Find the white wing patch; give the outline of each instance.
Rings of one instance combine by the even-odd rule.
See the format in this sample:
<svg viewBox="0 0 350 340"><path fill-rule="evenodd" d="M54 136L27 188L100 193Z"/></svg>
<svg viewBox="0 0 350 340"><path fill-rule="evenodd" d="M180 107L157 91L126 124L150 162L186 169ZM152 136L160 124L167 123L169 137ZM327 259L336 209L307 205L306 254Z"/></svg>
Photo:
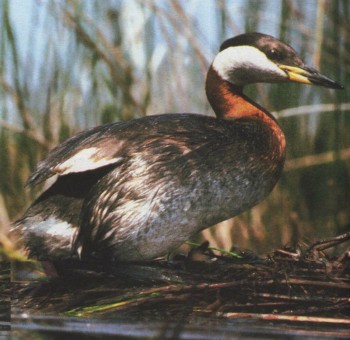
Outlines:
<svg viewBox="0 0 350 340"><path fill-rule="evenodd" d="M83 172L85 171L92 170L108 165L116 163L121 160L121 157L113 158L99 158L98 153L99 149L94 147L86 149L80 151L73 156L69 158L69 159L53 168L52 171L61 175L65 175L71 173Z"/></svg>
<svg viewBox="0 0 350 340"><path fill-rule="evenodd" d="M29 221L26 223L24 223L24 229L28 232L33 233L39 237L43 237L47 238L47 234L53 237L60 237L70 239L73 235L75 230L73 226L65 221L57 220L53 215L46 220L40 221L37 223L33 223L33 221Z"/></svg>

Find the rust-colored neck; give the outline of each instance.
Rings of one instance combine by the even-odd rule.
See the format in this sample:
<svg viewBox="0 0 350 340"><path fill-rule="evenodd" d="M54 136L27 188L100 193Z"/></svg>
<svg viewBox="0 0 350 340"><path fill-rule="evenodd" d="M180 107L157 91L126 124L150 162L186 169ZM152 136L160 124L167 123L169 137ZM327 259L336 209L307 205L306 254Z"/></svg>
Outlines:
<svg viewBox="0 0 350 340"><path fill-rule="evenodd" d="M211 66L206 79L206 93L209 101L217 117L223 119L237 119L246 117L250 117L253 119L258 119L269 125L273 133L279 141L280 149L281 153L284 153L285 147L285 137L276 120L269 112L243 94L243 88L232 84L222 79L215 70Z"/></svg>
<svg viewBox="0 0 350 340"><path fill-rule="evenodd" d="M275 121L275 118L270 113L243 94L243 88L232 84L222 79L215 70L211 67L207 75L206 86L206 93L209 101L215 113L218 118L228 119L255 116L262 118L269 118Z"/></svg>

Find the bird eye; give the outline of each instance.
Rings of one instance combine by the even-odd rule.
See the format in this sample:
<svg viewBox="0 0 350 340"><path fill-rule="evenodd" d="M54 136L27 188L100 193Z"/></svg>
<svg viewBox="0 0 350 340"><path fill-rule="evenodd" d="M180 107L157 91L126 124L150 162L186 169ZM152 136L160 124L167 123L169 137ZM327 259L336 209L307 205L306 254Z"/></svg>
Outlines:
<svg viewBox="0 0 350 340"><path fill-rule="evenodd" d="M283 54L279 51L276 49L272 49L268 50L266 54L269 59L274 60L279 60L283 59Z"/></svg>

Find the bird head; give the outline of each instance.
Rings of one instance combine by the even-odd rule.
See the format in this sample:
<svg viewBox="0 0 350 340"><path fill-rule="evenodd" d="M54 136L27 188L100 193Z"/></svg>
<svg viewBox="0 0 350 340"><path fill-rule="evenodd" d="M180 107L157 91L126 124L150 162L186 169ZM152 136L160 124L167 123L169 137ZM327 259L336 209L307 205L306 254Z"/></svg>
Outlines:
<svg viewBox="0 0 350 340"><path fill-rule="evenodd" d="M278 82L288 82L288 81L322 86L334 89L343 89L342 85L323 75L315 69L305 65L301 58L293 48L287 44L269 35L258 33L246 33L227 40L220 46L220 51L215 58L212 65L213 69L218 73L220 77L234 85L241 86L253 83L269 82L273 83Z"/></svg>

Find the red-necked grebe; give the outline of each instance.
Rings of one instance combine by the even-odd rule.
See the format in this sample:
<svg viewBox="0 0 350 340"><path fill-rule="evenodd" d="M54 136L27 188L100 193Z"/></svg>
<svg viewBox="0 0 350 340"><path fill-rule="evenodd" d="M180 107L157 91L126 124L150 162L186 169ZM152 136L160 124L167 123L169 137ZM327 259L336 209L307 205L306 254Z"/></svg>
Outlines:
<svg viewBox="0 0 350 340"><path fill-rule="evenodd" d="M278 124L272 115L243 94L242 89L246 84L262 82L285 82L289 81L319 85L340 90L341 85L325 77L315 70L306 66L290 46L270 36L258 33L246 33L225 41L209 69L206 82L207 97L217 117L195 114L167 114L145 117L129 121L104 125L84 131L70 138L50 152L39 164L28 180L28 184L35 185L57 174L58 180L36 200L16 224L31 255L43 259L56 259L79 255L84 259L93 257L129 261L147 260L163 255L177 247L197 232L239 214L255 205L270 193L281 174L285 157L285 138Z"/></svg>

